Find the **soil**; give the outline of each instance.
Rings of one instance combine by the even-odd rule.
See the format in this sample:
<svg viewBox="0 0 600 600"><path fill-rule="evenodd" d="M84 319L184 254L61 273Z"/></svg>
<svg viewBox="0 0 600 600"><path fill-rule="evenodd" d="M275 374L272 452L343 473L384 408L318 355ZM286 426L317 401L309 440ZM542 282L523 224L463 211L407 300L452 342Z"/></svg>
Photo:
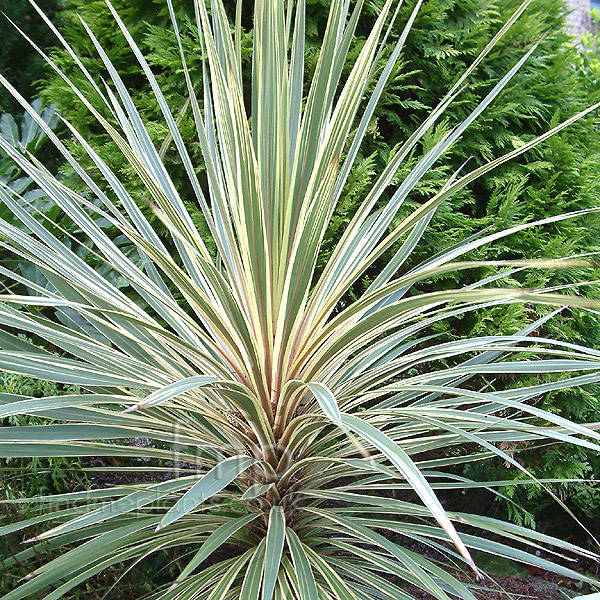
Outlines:
<svg viewBox="0 0 600 600"><path fill-rule="evenodd" d="M473 556L475 561L488 577L480 582L475 582L468 573L453 570L452 575L464 583L478 585L480 589L472 590L474 595L480 600L564 600L586 594L590 594L595 591L587 584L535 567L523 565L512 561L474 551ZM577 557L573 560L563 559L544 553L540 556L597 580L600 565L590 558ZM434 600L433 596L411 586L406 589L418 600ZM414 543L412 549L434 560L439 557L427 547ZM487 538L503 543L507 543L501 537L488 534ZM527 549L524 545L521 549Z"/></svg>
<svg viewBox="0 0 600 600"><path fill-rule="evenodd" d="M481 588L488 588L472 592L480 600L565 600L586 593L586 589L578 589L578 583L549 573L539 575L529 575L525 577L502 575L497 575L483 582ZM434 600L432 595L412 587L406 590L419 600ZM458 575L458 578L467 582L467 578Z"/></svg>

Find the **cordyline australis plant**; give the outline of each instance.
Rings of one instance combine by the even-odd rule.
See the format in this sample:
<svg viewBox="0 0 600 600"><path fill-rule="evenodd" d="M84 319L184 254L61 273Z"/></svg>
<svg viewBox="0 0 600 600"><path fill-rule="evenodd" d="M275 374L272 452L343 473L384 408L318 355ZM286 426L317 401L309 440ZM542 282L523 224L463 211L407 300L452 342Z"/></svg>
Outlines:
<svg viewBox="0 0 600 600"><path fill-rule="evenodd" d="M435 489L481 487L459 475L461 464L496 456L527 474L525 467L501 447L519 442L569 442L598 450L598 432L536 408L529 401L548 391L600 381L599 352L535 336L547 316L514 336L477 338L443 343L428 333L437 322L478 308L519 302L590 307L591 300L554 291L496 287L519 268L582 266L582 260L499 264L499 274L458 289L418 294L414 286L438 273L487 265L459 260L470 250L526 228L583 216L583 211L477 236L443 251L413 269L402 269L439 205L478 176L534 147L585 114L581 113L521 147L466 174L456 173L433 197L401 221L398 211L418 181L500 92L535 50L535 44L499 82L479 106L418 160L407 179L394 183L395 172L440 118L496 42L527 7L524 3L426 120L396 152L372 186L322 270L316 267L326 227L334 212L377 103L400 52L420 2L397 40L388 46L398 4L387 0L345 80L341 75L363 5L333 0L316 69L310 81L304 81L304 1L256 0L250 107L245 104L241 60L241 5L232 27L220 0L195 2L195 16L205 64L202 82L190 80L172 5L168 2L204 163L206 182L200 182L176 123L146 62L114 9L114 25L127 39L161 107L171 137L157 151L125 87L91 30L87 31L110 77L100 86L57 31L58 37L89 80L97 105L73 85L76 94L116 142L148 192L146 200L169 233L169 241L159 238L122 181L67 121L65 127L96 164L98 177L81 168L57 136L6 80L2 80L89 187L89 195L79 196L36 161L0 138L0 147L78 225L86 246L130 287L117 287L78 257L79 239L46 223L26 201L2 186L0 196L23 226L0 221L1 245L38 269L30 279L2 267L1 274L30 293L0 295L0 366L7 371L83 387L83 393L43 398L1 395L0 416L31 414L51 417L64 423L1 430L0 451L3 457L62 456L111 456L145 458L141 472L165 471L175 448L179 472L158 484L150 472L148 482L25 500L43 507L33 521L49 527L4 564L10 567L47 552L56 554L4 598L12 600L54 589L43 597L54 600L110 565L138 562L159 550L180 548L179 575L149 598L333 599L412 598L409 583L439 599L473 599L479 573L469 553L474 549L580 578L573 570L545 561L539 550L593 557L589 551L518 526L482 516L445 511ZM212 236L213 253L197 231L160 158L175 147ZM474 374L568 373L561 381L498 391L473 385ZM349 289L390 249L393 255L359 299L349 301ZM99 224L98 216L135 244L136 254L125 255ZM456 575L462 566L474 575L469 585ZM31 520L3 528L5 533L26 529ZM44 349L14 332L47 342ZM131 437L151 440L144 446L131 445Z"/></svg>

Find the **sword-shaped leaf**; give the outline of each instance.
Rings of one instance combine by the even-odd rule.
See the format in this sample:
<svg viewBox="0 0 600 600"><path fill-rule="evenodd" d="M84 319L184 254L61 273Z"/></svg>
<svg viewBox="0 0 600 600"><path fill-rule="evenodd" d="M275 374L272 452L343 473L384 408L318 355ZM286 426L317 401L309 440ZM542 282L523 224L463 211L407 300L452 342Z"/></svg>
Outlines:
<svg viewBox="0 0 600 600"><path fill-rule="evenodd" d="M171 524L180 518L192 511L198 506L222 490L246 470L260 461L247 456L233 456L219 463L190 488L167 513L162 519L157 529L159 530Z"/></svg>

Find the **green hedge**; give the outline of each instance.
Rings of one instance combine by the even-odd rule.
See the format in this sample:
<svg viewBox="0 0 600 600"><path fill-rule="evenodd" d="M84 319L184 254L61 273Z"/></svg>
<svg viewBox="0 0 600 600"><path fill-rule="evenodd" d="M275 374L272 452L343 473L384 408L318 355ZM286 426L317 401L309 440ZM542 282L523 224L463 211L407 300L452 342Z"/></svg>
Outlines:
<svg viewBox="0 0 600 600"><path fill-rule="evenodd" d="M26 98L31 98L35 96L36 84L43 75L45 70L45 61L15 27L15 25L38 44L43 50L54 43L54 36L39 17L29 0L0 0L0 73L9 79ZM21 113L21 108L9 93L0 85L0 112ZM61 2L57 0L38 0L37 4L49 18L55 20L61 8Z"/></svg>

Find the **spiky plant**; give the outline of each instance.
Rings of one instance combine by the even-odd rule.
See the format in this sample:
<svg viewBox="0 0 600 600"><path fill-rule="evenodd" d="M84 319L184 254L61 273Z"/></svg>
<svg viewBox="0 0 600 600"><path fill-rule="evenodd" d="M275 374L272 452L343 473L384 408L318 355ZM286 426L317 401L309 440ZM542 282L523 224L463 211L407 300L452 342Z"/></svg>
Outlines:
<svg viewBox="0 0 600 600"><path fill-rule="evenodd" d="M438 273L487 265L459 260L471 250L529 227L585 217L584 210L470 238L409 269L404 266L439 205L480 175L529 150L589 111L582 112L528 143L465 174L457 173L428 201L403 220L396 215L418 181L495 98L535 50L534 44L469 116L422 156L405 181L394 181L399 166L415 152L495 44L527 7L526 1L410 138L397 150L368 193L323 269L317 269L323 235L338 203L385 83L400 55L419 2L381 70L377 68L397 13L393 0L386 1L347 78L341 75L363 5L333 0L316 69L309 82L304 76L304 1L257 0L254 7L254 48L249 106L246 101L240 54L241 3L232 27L220 0L195 0L196 21L205 64L202 82L191 81L180 44L184 76L207 180L201 181L171 112L142 54L112 6L113 18L153 88L171 137L157 150L117 72L89 28L88 34L109 76L101 86L56 31L57 35L87 78L97 104L73 85L74 91L123 152L148 197L137 198L66 120L63 126L95 163L97 174L82 169L56 135L3 77L1 81L45 132L90 189L86 197L76 193L37 162L0 139L0 147L78 225L81 233L62 232L24 207L4 185L0 196L23 227L0 221L0 244L38 269L30 279L2 267L0 273L25 292L0 295L0 367L7 371L83 387L84 393L42 398L1 395L0 417L17 414L47 415L64 423L0 430L0 456L105 456L143 459L118 469L140 471L134 483L29 500L41 506L39 517L3 528L13 533L44 522L50 526L4 565L17 565L46 552L60 554L34 570L5 600L42 593L54 600L111 565L135 564L156 552L179 549L178 577L149 596L158 599L413 599L408 583L441 600L456 597L473 600L478 574L470 550L508 557L576 578L577 574L538 555L538 549L593 557L592 552L521 527L482 516L445 511L435 490L481 487L461 476L461 465L495 455L528 475L510 447L525 442L569 442L598 450L596 430L536 409L534 399L545 392L600 381L599 352L536 336L536 331L550 315L511 337L487 337L442 343L429 333L436 322L486 307L522 302L586 308L595 304L579 296L499 285L518 269L587 266L582 260L495 263L498 273L460 289L419 293L419 284ZM200 237L161 159L165 152L178 152L213 239ZM541 384L531 387L481 388L474 375L540 373ZM82 244L125 283L119 287L79 257ZM136 245L136 253L125 254L98 221L98 217ZM148 223L142 204L150 206L171 236L162 240ZM379 270L366 292L354 301L350 292L367 271ZM181 43L171 0L167 0L176 38ZM471 584L458 574L464 566L474 576ZM559 381L545 375L557 372L568 374ZM381 257L392 249L392 259L381 265ZM173 473L157 483L155 473ZM59 325L54 311L69 319Z"/></svg>

